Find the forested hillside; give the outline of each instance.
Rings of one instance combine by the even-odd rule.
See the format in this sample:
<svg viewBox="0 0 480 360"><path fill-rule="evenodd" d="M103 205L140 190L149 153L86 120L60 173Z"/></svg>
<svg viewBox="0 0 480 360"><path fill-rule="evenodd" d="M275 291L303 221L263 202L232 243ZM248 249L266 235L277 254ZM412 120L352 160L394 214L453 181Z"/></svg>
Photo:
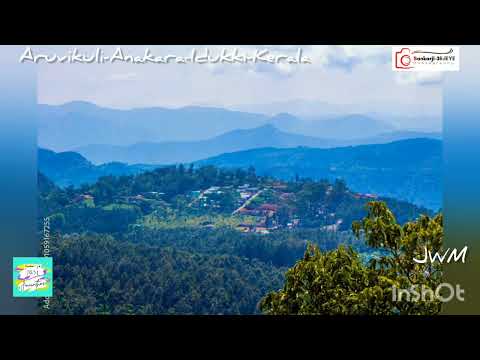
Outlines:
<svg viewBox="0 0 480 360"><path fill-rule="evenodd" d="M302 147L285 149L268 148L251 150L224 154L198 162L199 166L211 165L228 168L247 168L251 165L255 167L259 175L272 176L287 180L295 179L296 174L318 180L325 179L332 181L338 178L344 179L351 189L359 192L380 194L400 199L436 210L441 209L442 197L442 141L434 139L410 139L384 144L365 145L323 149Z"/></svg>
<svg viewBox="0 0 480 360"><path fill-rule="evenodd" d="M380 255L382 250L370 248L350 231L352 221L362 219L366 214L365 205L372 200L387 201L399 221L403 223L429 211L404 202L351 191L344 182L315 181L299 178L292 181L281 181L271 177L257 176L253 168L229 170L209 166L198 168L181 166L161 168L136 175L101 177L96 183L79 187L60 188L41 173L38 178L39 192L39 227L44 216L50 217L52 237L52 254L55 266L55 294L49 312L63 314L131 313L136 314L251 314L260 312L258 303L267 293L282 288L285 270L302 257L308 243L314 244L325 251L335 249L342 243L358 250L365 261Z"/></svg>

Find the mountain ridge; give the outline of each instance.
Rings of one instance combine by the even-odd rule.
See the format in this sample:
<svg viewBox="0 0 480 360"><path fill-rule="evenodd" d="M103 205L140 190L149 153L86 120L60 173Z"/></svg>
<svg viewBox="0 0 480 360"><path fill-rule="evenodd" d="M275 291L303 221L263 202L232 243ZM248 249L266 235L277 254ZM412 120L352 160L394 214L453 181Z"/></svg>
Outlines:
<svg viewBox="0 0 480 360"><path fill-rule="evenodd" d="M131 164L138 163L161 164L171 164L183 162L190 162L224 153L269 146L279 148L284 148L300 146L306 146L319 147L333 145L332 141L307 136L299 134L292 134L281 131L270 124L266 124L252 129L236 129L207 140L184 142L143 142L123 147L98 144L73 149L93 162L97 164L113 161L119 161Z"/></svg>
<svg viewBox="0 0 480 360"><path fill-rule="evenodd" d="M196 166L210 165L231 168L245 168L251 166L255 167L259 175L267 175L287 179L292 179L299 175L305 178L333 180L337 178L344 179L353 190L365 193L374 193L384 196L389 196L433 209L441 208L442 198L442 140L419 138L396 141L385 144L377 144L350 146L327 149L301 147L285 149L262 148L224 154L196 162Z"/></svg>
<svg viewBox="0 0 480 360"><path fill-rule="evenodd" d="M127 175L136 174L159 167L159 166L139 164L129 165L117 162L112 162L96 166L80 154L72 151L64 152L56 152L42 148L38 148L37 153L39 172L51 180L57 185L62 187L75 186L93 183L103 176L114 175Z"/></svg>
<svg viewBox="0 0 480 360"><path fill-rule="evenodd" d="M360 114L354 114L326 119L308 120L286 113L280 113L274 116L221 108L196 106L186 106L179 108L151 107L126 109L114 109L100 106L84 101L76 101L58 105L50 105L42 104L38 106L38 137L40 146L58 151L65 151L95 144L102 144L114 146L128 146L141 142L178 142L207 140L238 129L253 129L271 123L280 130L296 134L324 139L347 140L352 138L369 137L392 130L392 125L385 121Z"/></svg>
<svg viewBox="0 0 480 360"><path fill-rule="evenodd" d="M96 144L73 149L87 158L94 163L98 164L116 161L132 164L138 163L161 164L171 164L195 161L225 153L265 147L284 148L298 147L327 148L350 146L371 143L386 143L407 138L414 138L427 137L438 138L441 134L427 134L412 132L400 132L386 133L367 138L344 140L338 140L308 136L296 133L290 133L279 129L271 122L252 129L237 129L206 140L183 142L141 142L126 146L120 146Z"/></svg>

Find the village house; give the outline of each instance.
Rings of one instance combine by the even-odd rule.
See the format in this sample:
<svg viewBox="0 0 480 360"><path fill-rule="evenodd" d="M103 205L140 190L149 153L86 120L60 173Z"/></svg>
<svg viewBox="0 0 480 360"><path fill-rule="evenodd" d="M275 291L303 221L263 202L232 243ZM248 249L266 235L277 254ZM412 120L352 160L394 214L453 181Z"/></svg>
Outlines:
<svg viewBox="0 0 480 360"><path fill-rule="evenodd" d="M342 219L338 219L334 224L326 225L328 226L323 226L322 229L330 232L334 232L338 231L340 225L341 225L343 221Z"/></svg>
<svg viewBox="0 0 480 360"><path fill-rule="evenodd" d="M287 228L290 229L294 228L298 226L300 222L300 219L293 219L292 221L287 223Z"/></svg>
<svg viewBox="0 0 480 360"><path fill-rule="evenodd" d="M147 198L154 199L158 199L162 197L162 196L166 194L162 192L151 191L149 192L145 192L141 194L143 196Z"/></svg>
<svg viewBox="0 0 480 360"><path fill-rule="evenodd" d="M278 206L273 204L262 204L260 207L261 212L265 215L271 217L278 211Z"/></svg>
<svg viewBox="0 0 480 360"><path fill-rule="evenodd" d="M249 232L253 230L253 225L251 224L246 224L242 223L242 224L237 225L236 229L242 232Z"/></svg>
<svg viewBox="0 0 480 360"><path fill-rule="evenodd" d="M257 233L264 234L268 234L271 232L265 227L255 227L255 232Z"/></svg>
<svg viewBox="0 0 480 360"><path fill-rule="evenodd" d="M246 207L242 208L238 211L239 214L253 216L258 216L262 214L259 210L255 209L251 209Z"/></svg>
<svg viewBox="0 0 480 360"><path fill-rule="evenodd" d="M210 194L220 191L220 187L218 186L213 186L204 191L204 194Z"/></svg>
<svg viewBox="0 0 480 360"><path fill-rule="evenodd" d="M240 192L240 198L244 200L245 200L249 199L252 195L252 193L243 191L244 192Z"/></svg>
<svg viewBox="0 0 480 360"><path fill-rule="evenodd" d="M278 206L274 204L270 204L266 203L268 204L262 204L260 207L260 209L268 211L272 211L274 212L278 211Z"/></svg>
<svg viewBox="0 0 480 360"><path fill-rule="evenodd" d="M94 200L94 197L92 195L88 194L81 194L74 198L73 201L74 202L76 203L90 200Z"/></svg>

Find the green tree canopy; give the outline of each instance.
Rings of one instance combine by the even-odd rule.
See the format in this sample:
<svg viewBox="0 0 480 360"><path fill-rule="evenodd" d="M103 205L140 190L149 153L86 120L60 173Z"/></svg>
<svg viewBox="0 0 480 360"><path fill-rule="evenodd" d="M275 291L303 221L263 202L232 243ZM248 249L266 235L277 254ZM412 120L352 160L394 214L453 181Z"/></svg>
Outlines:
<svg viewBox="0 0 480 360"><path fill-rule="evenodd" d="M335 250L323 253L316 246L310 245L305 253L304 258L287 271L283 289L270 293L261 300L260 307L264 313L278 315L294 314L349 315L436 314L441 311L441 303L438 299L429 297L415 301L408 301L405 296L400 302L393 294L400 289L411 289L414 285L419 292L421 288L435 291L442 278L440 263L428 263L421 264L414 262L412 258L421 258L426 248L433 253L441 250L443 238L443 218L440 213L433 218L423 215L415 221L409 222L402 226L397 223L395 218L384 202L370 202L367 206L367 216L360 222L353 223L352 228L357 237L364 237L368 245L379 250L383 254L364 263L356 251L342 246Z"/></svg>

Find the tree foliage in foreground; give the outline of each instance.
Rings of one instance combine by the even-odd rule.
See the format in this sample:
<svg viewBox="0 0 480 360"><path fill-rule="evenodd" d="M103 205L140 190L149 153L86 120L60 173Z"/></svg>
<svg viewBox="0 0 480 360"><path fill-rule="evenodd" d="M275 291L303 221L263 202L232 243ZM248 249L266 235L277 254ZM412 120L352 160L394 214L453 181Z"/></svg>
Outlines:
<svg viewBox="0 0 480 360"><path fill-rule="evenodd" d="M369 202L367 215L362 221L353 223L352 228L357 237L365 237L368 246L385 250L385 255L372 260L367 264L362 263L358 253L351 248L340 247L334 251L322 252L316 246L310 245L305 253L304 258L287 271L283 289L268 294L260 303L261 310L266 314L282 315L291 314L351 315L436 314L442 309L440 300L427 297L418 301L410 301L404 296L401 302L394 300L393 292L397 289L409 289L415 285L418 292L423 288L435 291L442 279L441 266L438 262L421 264L414 262L412 258L423 258L426 248L433 253L441 250L443 238L443 216L439 214L432 218L422 214L416 221L408 222L402 226L398 224L393 214L383 202Z"/></svg>

